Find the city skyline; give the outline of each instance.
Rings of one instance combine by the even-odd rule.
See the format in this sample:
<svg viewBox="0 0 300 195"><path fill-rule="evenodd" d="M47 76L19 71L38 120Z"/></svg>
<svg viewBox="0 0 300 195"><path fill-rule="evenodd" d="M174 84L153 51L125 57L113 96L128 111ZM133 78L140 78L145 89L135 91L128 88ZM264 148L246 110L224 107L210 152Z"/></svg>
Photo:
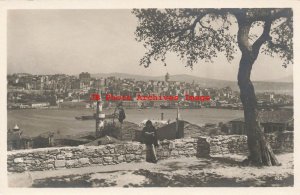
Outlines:
<svg viewBox="0 0 300 195"><path fill-rule="evenodd" d="M127 79L144 80L164 80L165 74L163 75L147 75L147 76L139 74L129 73L114 72L102 73L92 73L88 72L86 73L90 73L92 77L97 79L101 78L112 77ZM217 78L201 77L196 75L186 74L179 74L181 73L173 75L169 74L169 75L174 82L174 76L180 76L179 80L183 80L182 79L181 77L185 77L189 80L194 78L197 79L204 79L213 80L226 81L233 82L236 80L226 80L221 78ZM84 71L81 72L73 74L63 73L50 73L38 74L27 72L19 72L9 73L6 75L21 74L25 74L41 76L44 75L61 75L59 74L65 75L78 77L80 74L86 72ZM287 76L271 80L255 80L253 81L262 82L275 82L292 83L293 81L293 76L292 74ZM168 72L167 72L165 73L170 73ZM143 79L140 78L143 77Z"/></svg>
<svg viewBox="0 0 300 195"><path fill-rule="evenodd" d="M140 75L162 76L168 72L172 75L183 74L187 74L193 76L223 80L235 81L237 77L238 66L240 52L238 51L234 60L229 64L223 56L216 58L213 63L209 63L201 62L195 65L193 71L189 68L173 54L169 54L167 60L167 66L163 66L161 62L153 62L148 69L138 65L139 61L145 52L142 44L134 40L134 33L137 23L137 19L129 12L132 10L10 10L8 14L8 74L21 72L25 72L35 74L54 74L59 73L76 75L82 72L89 72L93 74L102 73L111 73L115 72ZM281 65L281 60L276 57L272 58L261 54L253 68L252 77L253 80L275 80L291 76L293 73L293 65L284 68ZM272 68L272 74L269 73Z"/></svg>

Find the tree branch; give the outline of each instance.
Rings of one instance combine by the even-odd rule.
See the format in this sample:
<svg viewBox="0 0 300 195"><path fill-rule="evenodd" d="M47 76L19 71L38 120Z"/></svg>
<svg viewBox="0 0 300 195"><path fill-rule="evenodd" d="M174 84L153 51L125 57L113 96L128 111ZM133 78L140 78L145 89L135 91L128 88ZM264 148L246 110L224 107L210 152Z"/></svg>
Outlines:
<svg viewBox="0 0 300 195"><path fill-rule="evenodd" d="M193 31L194 31L195 28L197 24L206 14L204 15L198 16L191 25L179 31L179 32L176 36L175 34L175 38L178 37L182 37L188 30Z"/></svg>
<svg viewBox="0 0 300 195"><path fill-rule="evenodd" d="M204 28L208 30L214 30L208 27L203 25L201 21L199 21L199 25L200 24L202 28Z"/></svg>
<svg viewBox="0 0 300 195"><path fill-rule="evenodd" d="M270 35L270 31L272 22L272 20L266 20L264 26L264 28L263 32L259 38L255 41L252 47L252 50L256 56L258 55L260 48L262 45L263 44L267 41L272 39Z"/></svg>

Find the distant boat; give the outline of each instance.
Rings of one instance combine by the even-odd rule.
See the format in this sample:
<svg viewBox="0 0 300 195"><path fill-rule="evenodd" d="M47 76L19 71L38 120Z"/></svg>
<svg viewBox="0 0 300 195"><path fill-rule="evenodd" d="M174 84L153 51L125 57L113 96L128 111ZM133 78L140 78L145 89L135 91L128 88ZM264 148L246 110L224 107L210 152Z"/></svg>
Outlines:
<svg viewBox="0 0 300 195"><path fill-rule="evenodd" d="M177 109L177 107L176 106L164 105L160 105L160 108L163 109Z"/></svg>
<svg viewBox="0 0 300 195"><path fill-rule="evenodd" d="M92 115L84 115L75 117L75 119L80 120L95 120L96 119L96 115L94 114L95 115L90 116Z"/></svg>
<svg viewBox="0 0 300 195"><path fill-rule="evenodd" d="M160 109L177 109L177 106L175 105L160 105ZM188 106L179 106L180 109L198 109L202 107L200 106L196 107Z"/></svg>
<svg viewBox="0 0 300 195"><path fill-rule="evenodd" d="M95 120L96 118L96 114L92 115L84 115L75 117L75 119L80 120ZM105 119L110 119L114 118L114 116L113 114L107 114L106 116L105 114ZM117 117L117 113L115 116L116 117Z"/></svg>

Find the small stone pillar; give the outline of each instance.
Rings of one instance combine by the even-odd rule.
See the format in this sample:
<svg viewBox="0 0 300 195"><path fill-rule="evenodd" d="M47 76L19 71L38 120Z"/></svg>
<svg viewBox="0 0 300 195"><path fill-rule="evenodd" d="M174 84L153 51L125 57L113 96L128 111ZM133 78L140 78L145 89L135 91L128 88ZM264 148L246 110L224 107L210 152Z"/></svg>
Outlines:
<svg viewBox="0 0 300 195"><path fill-rule="evenodd" d="M199 158L206 158L210 157L210 144L207 137L199 137L197 143L197 155L195 155Z"/></svg>

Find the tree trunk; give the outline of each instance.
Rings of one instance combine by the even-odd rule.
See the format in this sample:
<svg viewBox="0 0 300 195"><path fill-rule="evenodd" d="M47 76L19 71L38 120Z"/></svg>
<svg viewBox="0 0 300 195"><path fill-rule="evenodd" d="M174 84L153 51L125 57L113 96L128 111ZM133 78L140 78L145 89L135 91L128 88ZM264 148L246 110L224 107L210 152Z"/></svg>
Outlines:
<svg viewBox="0 0 300 195"><path fill-rule="evenodd" d="M247 160L249 163L257 166L266 165L270 166L275 165L280 165L276 158L268 142L265 137L259 122L256 97L253 85L250 79L251 72L252 66L256 58L253 58L250 52L243 52L242 50L242 55L239 67L238 78L238 83L240 90L240 97L243 105L244 111L245 127L247 134L247 139L249 152L249 156Z"/></svg>

